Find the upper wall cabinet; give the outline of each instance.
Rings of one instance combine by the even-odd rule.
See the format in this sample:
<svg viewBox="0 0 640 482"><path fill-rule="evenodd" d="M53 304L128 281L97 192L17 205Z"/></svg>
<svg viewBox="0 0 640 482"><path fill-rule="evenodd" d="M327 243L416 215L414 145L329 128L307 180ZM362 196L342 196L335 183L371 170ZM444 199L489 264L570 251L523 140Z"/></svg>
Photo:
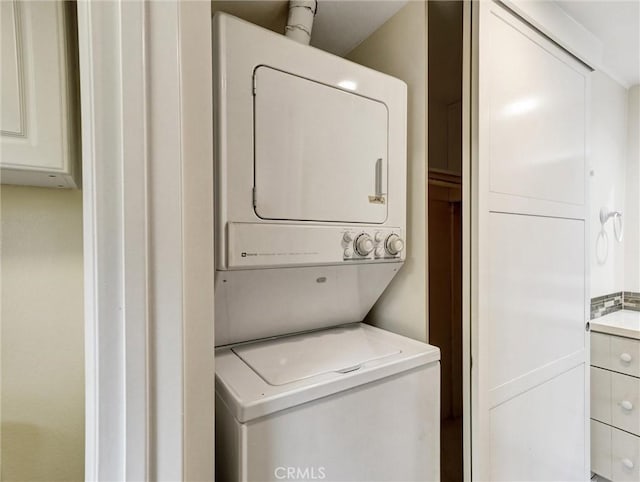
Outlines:
<svg viewBox="0 0 640 482"><path fill-rule="evenodd" d="M1 1L0 5L1 65L0 89L1 93L0 151L1 183L63 188L80 187L77 70L75 15L71 2L58 2Z"/></svg>

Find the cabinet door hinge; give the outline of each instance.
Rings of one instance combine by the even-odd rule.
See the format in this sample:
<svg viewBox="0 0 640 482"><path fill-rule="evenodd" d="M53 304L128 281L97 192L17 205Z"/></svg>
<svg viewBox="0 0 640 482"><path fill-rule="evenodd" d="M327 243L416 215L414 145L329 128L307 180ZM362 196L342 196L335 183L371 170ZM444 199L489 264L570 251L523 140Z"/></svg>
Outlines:
<svg viewBox="0 0 640 482"><path fill-rule="evenodd" d="M254 74L252 84L252 91L254 97L256 94L257 83L256 81L256 77Z"/></svg>
<svg viewBox="0 0 640 482"><path fill-rule="evenodd" d="M256 208L257 204L257 200L256 189L254 186L252 189L252 203L254 208Z"/></svg>

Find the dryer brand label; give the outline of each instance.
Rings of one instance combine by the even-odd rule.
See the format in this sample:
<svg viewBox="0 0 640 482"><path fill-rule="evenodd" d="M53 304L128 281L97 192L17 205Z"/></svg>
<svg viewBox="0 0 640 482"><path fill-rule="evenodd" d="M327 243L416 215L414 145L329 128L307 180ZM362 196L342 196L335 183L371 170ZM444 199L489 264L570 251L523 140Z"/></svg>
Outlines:
<svg viewBox="0 0 640 482"><path fill-rule="evenodd" d="M317 251L306 251L304 252L259 252L261 253L255 252L241 252L241 257L245 258L248 257L273 257L282 256L286 257L293 256L311 256L321 254Z"/></svg>

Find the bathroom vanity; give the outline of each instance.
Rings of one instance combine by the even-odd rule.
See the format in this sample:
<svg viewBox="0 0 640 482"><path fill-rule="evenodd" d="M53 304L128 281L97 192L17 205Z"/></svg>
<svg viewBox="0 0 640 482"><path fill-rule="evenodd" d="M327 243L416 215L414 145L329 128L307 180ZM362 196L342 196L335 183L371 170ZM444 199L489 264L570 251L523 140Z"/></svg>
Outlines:
<svg viewBox="0 0 640 482"><path fill-rule="evenodd" d="M612 481L640 481L640 312L621 310L591 321L591 467L593 472Z"/></svg>

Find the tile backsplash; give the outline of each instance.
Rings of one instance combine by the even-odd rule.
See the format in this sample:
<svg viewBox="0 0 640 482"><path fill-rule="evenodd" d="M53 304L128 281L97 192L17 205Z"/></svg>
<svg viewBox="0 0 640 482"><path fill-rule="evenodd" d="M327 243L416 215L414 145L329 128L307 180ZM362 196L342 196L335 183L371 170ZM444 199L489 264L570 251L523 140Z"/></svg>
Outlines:
<svg viewBox="0 0 640 482"><path fill-rule="evenodd" d="M595 319L613 312L618 311L623 309L628 310L640 311L640 293L634 292L618 292L597 297L591 299L591 319Z"/></svg>
<svg viewBox="0 0 640 482"><path fill-rule="evenodd" d="M636 292L623 292L623 305L625 310L629 310L640 311L640 293Z"/></svg>

